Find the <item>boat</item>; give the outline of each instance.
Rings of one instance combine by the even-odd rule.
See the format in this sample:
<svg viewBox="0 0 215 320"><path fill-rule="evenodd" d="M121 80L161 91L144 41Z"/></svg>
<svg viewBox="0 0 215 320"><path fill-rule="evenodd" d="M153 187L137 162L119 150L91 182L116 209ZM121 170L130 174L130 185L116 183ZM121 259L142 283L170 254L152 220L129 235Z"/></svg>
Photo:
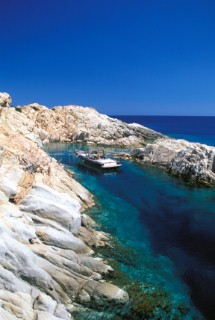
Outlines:
<svg viewBox="0 0 215 320"><path fill-rule="evenodd" d="M121 167L121 163L118 161L114 159L108 158L105 157L105 155L104 151L92 150L94 151L89 152L89 153L82 150L76 150L75 152L77 157L83 164L88 165L95 168L103 170L112 170L117 169Z"/></svg>

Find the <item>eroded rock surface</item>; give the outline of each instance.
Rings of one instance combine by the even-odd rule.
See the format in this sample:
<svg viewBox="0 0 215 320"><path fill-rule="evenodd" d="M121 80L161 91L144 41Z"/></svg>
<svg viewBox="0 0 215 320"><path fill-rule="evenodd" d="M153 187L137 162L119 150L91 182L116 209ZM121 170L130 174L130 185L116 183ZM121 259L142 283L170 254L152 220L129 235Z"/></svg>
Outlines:
<svg viewBox="0 0 215 320"><path fill-rule="evenodd" d="M0 106L3 107L10 107L10 105L12 101L11 96L7 93L0 93Z"/></svg>
<svg viewBox="0 0 215 320"><path fill-rule="evenodd" d="M64 107L59 106L49 109L38 104L32 104L21 107L21 112L25 114L32 121L36 124L36 127L40 129L40 136L43 141L59 141L78 142L90 144L94 144L115 146L126 147L124 146L132 147L144 145L146 140L150 139L155 139L164 135L137 124L127 124L117 119L115 119L99 113L93 108L69 105Z"/></svg>
<svg viewBox="0 0 215 320"><path fill-rule="evenodd" d="M103 307L127 303L128 297L127 293L121 289L102 280L102 275L113 271L103 260L95 258L92 248L103 244L107 239L104 234L93 229L93 220L80 212L94 203L92 195L76 181L70 175L56 160L50 157L40 148L41 142L41 129L32 121L23 114L13 108L0 107L0 319L9 320L21 319L26 320L54 320L71 319L71 314L75 309L74 303L90 306Z"/></svg>
<svg viewBox="0 0 215 320"><path fill-rule="evenodd" d="M197 143L192 143L184 140L166 139L159 139L153 143L141 148L136 149L131 153L132 157L140 160L140 162L157 166L165 167L169 172L175 176L182 178L184 180L202 184L215 185L215 148L205 145Z"/></svg>

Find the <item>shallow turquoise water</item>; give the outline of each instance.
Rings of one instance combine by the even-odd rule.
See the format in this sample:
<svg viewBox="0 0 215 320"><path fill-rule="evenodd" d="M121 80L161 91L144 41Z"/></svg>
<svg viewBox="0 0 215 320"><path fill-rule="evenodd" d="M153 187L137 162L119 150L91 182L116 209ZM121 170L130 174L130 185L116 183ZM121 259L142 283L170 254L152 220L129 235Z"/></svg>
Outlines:
<svg viewBox="0 0 215 320"><path fill-rule="evenodd" d="M215 235L215 216L214 212L215 198L215 190L202 188L192 188L170 176L163 170L144 166L131 162L122 161L122 170L118 173L100 173L78 165L74 153L76 146L65 144L50 144L47 148L48 152L55 158L71 168L75 173L75 178L95 195L97 205L88 212L100 224L102 229L116 237L126 247L131 248L135 254L132 263L125 263L126 259L119 261L119 266L131 280L158 285L165 289L171 295L171 312L167 318L161 315L160 319L174 319L174 315L178 312L178 305L183 304L191 308L189 313L178 319L215 319L214 299L215 295L215 257L214 253ZM107 153L114 150L107 149ZM91 319L96 319L94 314Z"/></svg>

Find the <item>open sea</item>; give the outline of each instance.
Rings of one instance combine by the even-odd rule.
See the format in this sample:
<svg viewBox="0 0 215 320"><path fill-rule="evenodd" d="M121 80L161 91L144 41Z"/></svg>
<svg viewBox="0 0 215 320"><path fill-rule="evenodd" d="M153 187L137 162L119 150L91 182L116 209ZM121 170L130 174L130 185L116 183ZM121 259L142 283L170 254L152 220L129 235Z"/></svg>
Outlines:
<svg viewBox="0 0 215 320"><path fill-rule="evenodd" d="M79 165L73 151L78 147L72 144L52 143L45 147L49 154L74 171L75 178L95 195L96 205L87 212L99 224L99 228L111 234L115 239L116 245L114 250L101 250L96 253L104 258L118 270L119 276L109 280L127 289L133 283L140 283L144 298L140 304L153 305L153 310L148 310L146 316L142 317L137 313L126 317L123 312L114 318L114 312L106 310L96 312L92 310L83 314L79 315L78 319L163 319L169 320L184 319L202 319L215 320L215 189L201 187L192 187L171 176L163 170L128 161L122 161L123 166L120 172L101 173ZM215 146L215 117L118 116L114 117L129 123L136 122L175 138L180 138ZM106 153L110 154L121 149L106 148ZM137 295L131 292L133 299L138 299Z"/></svg>
<svg viewBox="0 0 215 320"><path fill-rule="evenodd" d="M141 124L154 130L177 139L185 139L189 141L195 142L199 142L205 144L215 146L215 117L204 116L112 116L125 122L130 123L135 122Z"/></svg>

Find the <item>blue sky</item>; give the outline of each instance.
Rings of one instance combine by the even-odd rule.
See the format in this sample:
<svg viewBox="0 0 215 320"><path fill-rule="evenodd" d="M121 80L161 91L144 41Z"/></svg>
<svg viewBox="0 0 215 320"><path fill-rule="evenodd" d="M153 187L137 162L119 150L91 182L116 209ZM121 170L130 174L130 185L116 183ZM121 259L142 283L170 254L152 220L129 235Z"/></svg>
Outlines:
<svg viewBox="0 0 215 320"><path fill-rule="evenodd" d="M109 114L188 115L215 115L215 1L210 0L77 0L1 0L0 39L0 91L10 92L14 105L36 102L49 106L73 104L94 106L98 111Z"/></svg>

